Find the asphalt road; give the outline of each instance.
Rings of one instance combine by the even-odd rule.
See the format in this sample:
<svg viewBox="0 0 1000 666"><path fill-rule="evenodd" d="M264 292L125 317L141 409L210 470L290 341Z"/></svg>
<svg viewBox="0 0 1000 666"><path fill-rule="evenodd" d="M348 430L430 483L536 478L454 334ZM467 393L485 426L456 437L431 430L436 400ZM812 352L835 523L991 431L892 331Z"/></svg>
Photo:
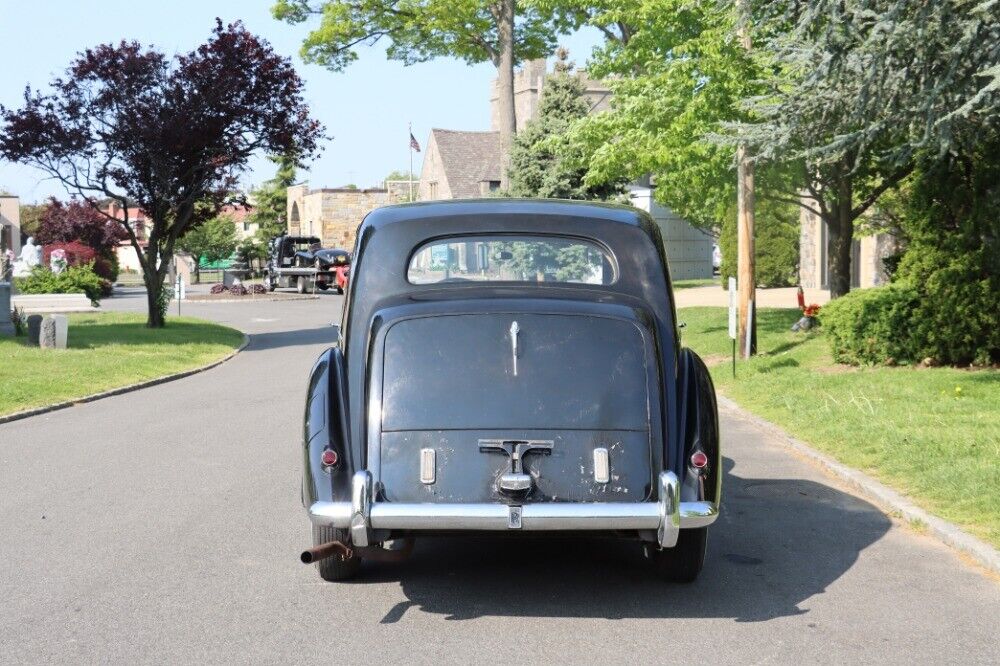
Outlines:
<svg viewBox="0 0 1000 666"><path fill-rule="evenodd" d="M441 662L680 663L997 663L1000 659L1000 585L939 544L893 521L734 415L722 414L727 468L724 513L710 534L708 560L701 580L688 587L655 581L634 545L573 540L424 540L405 564L366 565L362 580L345 584L326 584L296 557L309 540L308 522L299 503L301 417L307 372L318 353L333 339L341 299L326 295L318 301L244 304L190 304L184 311L234 325L252 334L248 350L211 371L156 387L0 426L0 663L316 663ZM112 308L140 308L141 298L112 300Z"/></svg>

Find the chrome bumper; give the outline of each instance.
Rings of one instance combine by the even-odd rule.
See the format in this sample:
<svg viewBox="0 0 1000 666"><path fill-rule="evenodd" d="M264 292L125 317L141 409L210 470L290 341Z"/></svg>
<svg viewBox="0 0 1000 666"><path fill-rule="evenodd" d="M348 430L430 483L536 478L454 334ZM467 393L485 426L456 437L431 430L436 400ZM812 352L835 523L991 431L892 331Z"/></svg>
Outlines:
<svg viewBox="0 0 1000 666"><path fill-rule="evenodd" d="M578 531L657 530L657 540L662 547L673 547L676 543L680 529L705 527L713 523L719 514L717 505L707 501L680 502L680 484L674 472L664 472L659 475L658 501L637 503L531 503L518 506L489 503L463 504L373 502L372 478L369 472L361 471L353 475L352 502L315 502L309 508L309 516L313 524L350 529L353 545L369 546L373 530L445 530L500 531L517 529L528 531Z"/></svg>

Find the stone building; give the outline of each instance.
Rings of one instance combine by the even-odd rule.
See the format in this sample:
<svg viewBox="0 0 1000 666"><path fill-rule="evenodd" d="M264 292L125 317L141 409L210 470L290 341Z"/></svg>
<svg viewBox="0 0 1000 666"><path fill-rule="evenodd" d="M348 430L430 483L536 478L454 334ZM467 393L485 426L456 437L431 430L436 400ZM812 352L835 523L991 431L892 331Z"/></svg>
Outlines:
<svg viewBox="0 0 1000 666"><path fill-rule="evenodd" d="M802 288L829 289L828 231L827 225L815 214L802 207L800 214L800 256L799 277ZM889 281L883 262L885 258L898 252L899 246L897 239L889 234L883 233L857 237L853 240L851 258L851 287L856 288L877 286L885 284Z"/></svg>
<svg viewBox="0 0 1000 666"><path fill-rule="evenodd" d="M408 185L405 181L392 181L392 189L382 188L363 189L339 188L310 189L306 183L287 188L287 229L289 234L320 237L323 247L351 249L354 245L357 229L366 214L373 209L403 200L400 196Z"/></svg>
<svg viewBox="0 0 1000 666"><path fill-rule="evenodd" d="M486 196L500 187L500 148L499 133L494 131L459 131L434 128L428 140L419 185L419 200L462 199Z"/></svg>
<svg viewBox="0 0 1000 666"><path fill-rule="evenodd" d="M519 132L528 121L537 115L539 98L548 74L546 59L536 59L526 63L514 74L514 90L516 127ZM590 112L595 113L606 109L609 103L611 94L609 88L602 82L589 78L585 70L576 70L576 76L584 85L584 97L590 105ZM491 114L491 130L498 131L500 124L500 114L498 80L494 80L491 90L490 102Z"/></svg>
<svg viewBox="0 0 1000 666"><path fill-rule="evenodd" d="M20 202L17 196L5 194L0 194L0 253L10 249L15 256L19 254L22 244L22 240L20 232Z"/></svg>

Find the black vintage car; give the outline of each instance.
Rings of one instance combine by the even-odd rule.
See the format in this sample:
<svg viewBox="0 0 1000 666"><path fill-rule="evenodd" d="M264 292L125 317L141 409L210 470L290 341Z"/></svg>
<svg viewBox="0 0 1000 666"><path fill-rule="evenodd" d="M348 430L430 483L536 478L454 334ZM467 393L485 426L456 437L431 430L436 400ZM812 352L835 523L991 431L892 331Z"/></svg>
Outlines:
<svg viewBox="0 0 1000 666"><path fill-rule="evenodd" d="M303 502L313 525L313 547L302 554L303 562L316 562L324 580L343 580L356 574L362 559L401 559L415 536L463 533L582 533L636 540L668 580L694 581L703 566L707 529L719 513L722 471L715 391L705 366L695 353L680 346L669 277L659 231L647 214L629 207L554 201L485 200L410 204L377 209L360 226L338 344L320 356L311 373L305 412ZM384 548L389 540L403 548Z"/></svg>

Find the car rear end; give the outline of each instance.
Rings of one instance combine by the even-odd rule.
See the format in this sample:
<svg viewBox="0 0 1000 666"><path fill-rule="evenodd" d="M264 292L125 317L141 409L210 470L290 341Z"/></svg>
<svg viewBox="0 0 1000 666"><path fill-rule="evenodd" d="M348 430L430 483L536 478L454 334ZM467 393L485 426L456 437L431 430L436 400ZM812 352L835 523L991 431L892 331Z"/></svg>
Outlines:
<svg viewBox="0 0 1000 666"><path fill-rule="evenodd" d="M408 265L407 282L428 287L406 298L385 300L372 312L364 390L364 426L348 499L309 502L313 524L342 529L356 549L393 539L431 533L529 532L606 534L641 540L661 549L676 546L682 530L704 528L717 517L718 501L684 480L688 467L670 453L670 436L677 438L675 377L664 372L664 355L674 353L658 330L662 316L649 301L611 287L619 280L619 264L609 249L593 241L555 237L465 237L429 242L414 251Z"/></svg>

